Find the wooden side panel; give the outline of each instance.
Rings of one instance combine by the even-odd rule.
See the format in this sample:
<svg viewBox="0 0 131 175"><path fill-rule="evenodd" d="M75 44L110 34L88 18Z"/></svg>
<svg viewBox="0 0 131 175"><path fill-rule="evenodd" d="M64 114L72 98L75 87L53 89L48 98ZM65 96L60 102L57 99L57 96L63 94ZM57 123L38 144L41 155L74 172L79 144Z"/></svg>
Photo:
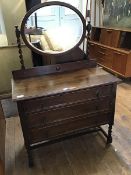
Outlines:
<svg viewBox="0 0 131 175"><path fill-rule="evenodd" d="M126 67L126 72L125 73L126 77L131 77L131 51L129 55L128 55Z"/></svg>
<svg viewBox="0 0 131 175"><path fill-rule="evenodd" d="M96 64L94 60L89 60L91 61L86 60L82 60L82 61L69 62L69 63L58 64L45 66L40 66L27 69L18 70L14 71L12 71L13 78L16 79L21 79L33 77L45 75L61 73L74 71L77 70L84 68L89 68L96 67Z"/></svg>
<svg viewBox="0 0 131 175"><path fill-rule="evenodd" d="M119 44L120 36L120 34L121 32L117 30L113 30L111 41L111 45L109 46L117 48Z"/></svg>
<svg viewBox="0 0 131 175"><path fill-rule="evenodd" d="M117 47L119 42L120 32L121 31L109 29L102 29L101 31L100 42L101 44L105 44L105 45L113 47Z"/></svg>
<svg viewBox="0 0 131 175"><path fill-rule="evenodd" d="M101 43L106 45L111 46L112 40L112 35L113 31L109 29L110 30L104 29L102 29L101 34L100 41Z"/></svg>
<svg viewBox="0 0 131 175"><path fill-rule="evenodd" d="M97 49L98 47L97 54L97 62L103 65L112 69L113 61L113 54L112 50L110 50L105 47L98 46Z"/></svg>
<svg viewBox="0 0 131 175"><path fill-rule="evenodd" d="M4 175L4 166L2 161L0 159L0 175Z"/></svg>
<svg viewBox="0 0 131 175"><path fill-rule="evenodd" d="M5 131L6 127L5 129L6 124L5 126L5 121L3 112L2 107L0 102L0 175L3 173L4 175L4 166L5 162L4 164L5 160Z"/></svg>
<svg viewBox="0 0 131 175"><path fill-rule="evenodd" d="M114 70L119 73L123 75L125 75L127 60L127 55L119 52L114 51L113 56L114 57L113 60L113 70Z"/></svg>
<svg viewBox="0 0 131 175"><path fill-rule="evenodd" d="M97 45L96 45L92 43L90 43L89 50L89 58L91 59L95 59L96 61L97 52L98 48L97 50Z"/></svg>

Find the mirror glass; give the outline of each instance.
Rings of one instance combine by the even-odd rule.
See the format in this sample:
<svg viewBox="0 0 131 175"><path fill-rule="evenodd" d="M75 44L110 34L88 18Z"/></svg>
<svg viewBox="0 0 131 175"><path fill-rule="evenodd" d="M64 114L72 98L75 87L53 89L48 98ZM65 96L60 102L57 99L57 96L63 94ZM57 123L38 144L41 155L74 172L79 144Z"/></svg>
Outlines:
<svg viewBox="0 0 131 175"><path fill-rule="evenodd" d="M38 52L39 51L45 53L53 54L62 53L72 49L73 48L80 43L81 40L83 36L84 25L82 20L80 16L75 11L68 7L61 5L51 5L47 6L44 6L36 10L26 17L26 20L24 26L23 24L24 34L23 40L27 43L26 44L34 49Z"/></svg>

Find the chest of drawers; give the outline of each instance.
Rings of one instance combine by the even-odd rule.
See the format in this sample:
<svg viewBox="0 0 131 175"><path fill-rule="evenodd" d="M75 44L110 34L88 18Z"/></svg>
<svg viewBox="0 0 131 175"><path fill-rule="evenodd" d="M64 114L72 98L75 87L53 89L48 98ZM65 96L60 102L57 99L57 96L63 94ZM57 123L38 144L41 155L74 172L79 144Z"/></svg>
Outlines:
<svg viewBox="0 0 131 175"><path fill-rule="evenodd" d="M111 75L100 69L88 70L84 69L68 74L65 73L60 75L50 75L42 77L37 77L28 79L13 81L13 97L17 102L20 119L26 148L28 153L29 159L29 164L32 165L31 150L41 145L61 139L79 134L84 133L95 130L101 130L100 126L105 124L109 124L108 133L103 132L107 137L107 142L110 143L112 142L111 132L114 119L115 104L116 86L117 79ZM40 82L44 82L40 84ZM68 75L68 82L67 80Z"/></svg>

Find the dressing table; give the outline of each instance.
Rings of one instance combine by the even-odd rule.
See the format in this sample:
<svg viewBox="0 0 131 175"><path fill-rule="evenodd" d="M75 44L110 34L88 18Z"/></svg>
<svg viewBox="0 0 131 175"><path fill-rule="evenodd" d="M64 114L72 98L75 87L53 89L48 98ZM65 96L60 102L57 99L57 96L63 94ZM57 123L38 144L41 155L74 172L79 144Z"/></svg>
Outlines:
<svg viewBox="0 0 131 175"><path fill-rule="evenodd" d="M94 60L89 59L77 61L68 62L63 64L49 65L25 69L23 58L21 57L22 70L17 70L12 72L13 76L12 81L12 99L17 102L24 140L28 155L29 161L29 166L33 166L32 150L41 146L75 136L88 133L101 131L107 139L107 144L112 143L112 126L114 122L116 88L118 79L112 75L106 72L101 68L96 67ZM62 60L64 54L73 52L82 42L85 36L86 30L86 23L81 13L74 7L66 3L54 1L37 5L28 12L23 20L20 33L26 45L35 52L46 56L55 55L59 55ZM52 8L65 8L62 10L66 11L66 14L70 13L72 20L76 20L80 27L74 35L75 45L74 42L70 48L61 45L61 49L58 51L35 48L31 41L29 39L27 29L32 29L29 22L31 17L33 19L34 12L38 14L38 10ZM100 127L105 124L109 125L107 133ZM42 29L42 28L38 27L38 22L35 26L35 30ZM38 35L36 33L36 40L41 41ZM75 30L72 26L69 30ZM20 41L18 37L18 42L20 45ZM65 27L64 23L62 27ZM64 22L68 19L66 18Z"/></svg>

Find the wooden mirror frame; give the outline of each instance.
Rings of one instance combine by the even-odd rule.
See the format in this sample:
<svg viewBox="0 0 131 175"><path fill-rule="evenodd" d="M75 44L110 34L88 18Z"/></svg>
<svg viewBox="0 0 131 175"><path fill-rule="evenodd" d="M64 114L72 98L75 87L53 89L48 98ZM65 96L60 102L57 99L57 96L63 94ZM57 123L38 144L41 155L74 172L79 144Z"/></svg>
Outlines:
<svg viewBox="0 0 131 175"><path fill-rule="evenodd" d="M79 46L80 46L80 45L83 41L86 35L86 22L83 16L80 11L73 6L64 2L56 1L51 1L49 2L45 2L37 5L30 9L27 13L23 19L21 26L21 35L24 42L27 46L28 47L35 52L42 55L62 55L71 51L75 48ZM24 28L25 30L25 25L27 21L27 20L32 13L39 9L43 7L51 6L52 5L57 5L61 6L66 7L74 11L80 18L82 22L83 26L83 33L79 41L75 46L68 50L58 53L49 53L48 51L48 53L43 51L39 49L38 49L31 44L30 43L26 38Z"/></svg>

